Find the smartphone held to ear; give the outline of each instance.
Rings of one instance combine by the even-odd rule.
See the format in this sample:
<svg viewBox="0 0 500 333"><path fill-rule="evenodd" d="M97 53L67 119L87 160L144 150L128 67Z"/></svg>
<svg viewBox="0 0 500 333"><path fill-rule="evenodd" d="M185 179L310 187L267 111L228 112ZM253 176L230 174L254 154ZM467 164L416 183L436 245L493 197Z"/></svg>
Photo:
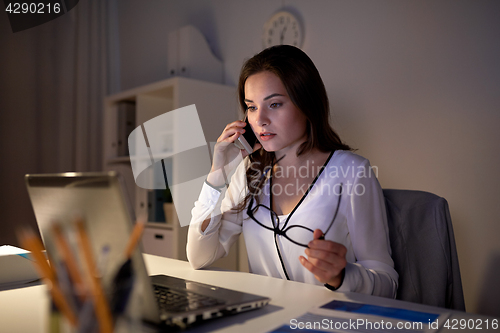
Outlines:
<svg viewBox="0 0 500 333"><path fill-rule="evenodd" d="M253 148L255 144L257 141L257 139L249 123L247 118L245 117L246 126L244 127L245 131L245 133L239 136L239 138L233 143L240 149L245 149L249 154L253 153Z"/></svg>

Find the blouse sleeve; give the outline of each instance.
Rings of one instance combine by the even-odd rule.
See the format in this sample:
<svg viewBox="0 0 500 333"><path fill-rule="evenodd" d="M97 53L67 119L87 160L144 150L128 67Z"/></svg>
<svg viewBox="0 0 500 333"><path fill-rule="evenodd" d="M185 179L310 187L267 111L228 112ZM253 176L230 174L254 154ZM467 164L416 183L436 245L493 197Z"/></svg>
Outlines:
<svg viewBox="0 0 500 333"><path fill-rule="evenodd" d="M192 217L189 228L186 248L188 261L194 269L199 269L208 266L218 259L227 255L232 245L237 239L242 230L242 213L237 211L234 207L244 198L246 187L246 177L245 179L246 168L245 159L238 166L231 179L230 186L220 192L205 183L192 211ZM209 224L203 233L201 230L201 225L206 218L210 218Z"/></svg>
<svg viewBox="0 0 500 333"><path fill-rule="evenodd" d="M394 264L391 255L388 226L384 199L382 190L372 168L367 159L358 168L358 174L348 192L350 200L349 210L347 214L348 227L356 260L354 263L347 263L344 280L338 291L343 292L355 292L385 297L396 297L398 275L394 268Z"/></svg>

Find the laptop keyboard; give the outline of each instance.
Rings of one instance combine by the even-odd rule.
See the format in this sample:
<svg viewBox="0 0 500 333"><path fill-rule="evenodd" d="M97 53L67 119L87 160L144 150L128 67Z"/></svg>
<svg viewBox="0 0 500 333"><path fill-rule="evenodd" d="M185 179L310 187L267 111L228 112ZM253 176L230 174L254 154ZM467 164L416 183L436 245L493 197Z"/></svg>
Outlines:
<svg viewBox="0 0 500 333"><path fill-rule="evenodd" d="M226 302L211 297L198 294L188 291L175 290L165 287L154 285L154 290L160 309L169 312L182 312L195 310L223 304Z"/></svg>

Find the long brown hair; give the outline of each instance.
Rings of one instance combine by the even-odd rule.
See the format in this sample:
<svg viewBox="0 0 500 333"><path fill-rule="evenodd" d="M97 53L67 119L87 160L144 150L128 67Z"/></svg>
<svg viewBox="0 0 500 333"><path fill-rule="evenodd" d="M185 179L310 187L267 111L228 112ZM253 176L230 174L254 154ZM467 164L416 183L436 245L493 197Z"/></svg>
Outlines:
<svg viewBox="0 0 500 333"><path fill-rule="evenodd" d="M352 150L347 144L343 143L338 135L329 124L329 117L330 111L328 97L323 82L317 69L312 61L303 51L296 47L287 45L281 45L267 48L246 61L243 66L240 75L238 85L238 97L241 108L246 112L247 106L245 102L245 82L252 75L265 71L271 72L280 78L291 100L297 108L303 112L307 119L307 139L296 151L297 156L310 151L315 148L323 152L339 150ZM249 191L245 198L238 206L238 210L243 210L252 196L255 200L259 201L258 195L264 183L262 175L272 166L275 156L274 152L267 152L262 148L249 156L250 163L246 173L247 183Z"/></svg>

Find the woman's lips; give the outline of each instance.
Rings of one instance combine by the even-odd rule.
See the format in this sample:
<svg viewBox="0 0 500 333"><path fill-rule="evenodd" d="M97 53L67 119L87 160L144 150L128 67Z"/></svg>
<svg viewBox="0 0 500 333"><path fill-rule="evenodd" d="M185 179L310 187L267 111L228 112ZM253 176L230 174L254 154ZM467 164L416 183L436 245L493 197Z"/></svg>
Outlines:
<svg viewBox="0 0 500 333"><path fill-rule="evenodd" d="M263 141L267 141L273 138L275 138L273 137L277 135L273 133L264 132L266 133L261 133L260 136L260 140Z"/></svg>

